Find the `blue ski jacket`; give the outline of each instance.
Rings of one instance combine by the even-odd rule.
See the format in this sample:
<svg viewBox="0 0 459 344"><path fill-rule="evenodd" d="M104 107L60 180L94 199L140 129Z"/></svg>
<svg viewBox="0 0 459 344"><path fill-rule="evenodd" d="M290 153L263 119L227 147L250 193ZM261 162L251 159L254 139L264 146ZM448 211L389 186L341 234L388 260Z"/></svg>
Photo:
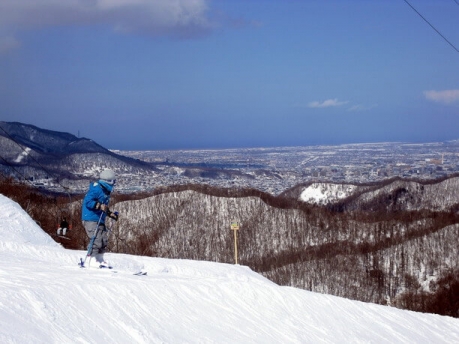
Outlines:
<svg viewBox="0 0 459 344"><path fill-rule="evenodd" d="M108 205L110 198L110 194L113 189L113 186L101 180L97 182L92 182L89 187L89 189L85 196L83 200L82 209L82 221L91 221L98 222L100 218L100 223L104 224L106 215L102 210L96 210L96 203L104 204Z"/></svg>

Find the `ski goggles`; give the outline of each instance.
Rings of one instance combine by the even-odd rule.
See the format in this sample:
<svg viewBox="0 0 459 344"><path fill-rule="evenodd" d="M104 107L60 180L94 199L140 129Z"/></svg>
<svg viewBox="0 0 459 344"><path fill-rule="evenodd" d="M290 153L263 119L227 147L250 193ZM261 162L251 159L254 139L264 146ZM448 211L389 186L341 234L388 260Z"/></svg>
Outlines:
<svg viewBox="0 0 459 344"><path fill-rule="evenodd" d="M111 179L113 180L104 180L105 182L109 184L114 186L116 183L116 179Z"/></svg>

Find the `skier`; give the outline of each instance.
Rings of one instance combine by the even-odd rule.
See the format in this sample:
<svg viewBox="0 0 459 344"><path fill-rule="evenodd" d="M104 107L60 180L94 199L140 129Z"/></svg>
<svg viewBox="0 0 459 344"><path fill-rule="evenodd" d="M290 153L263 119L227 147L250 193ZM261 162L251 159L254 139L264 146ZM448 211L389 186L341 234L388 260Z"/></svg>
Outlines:
<svg viewBox="0 0 459 344"><path fill-rule="evenodd" d="M61 220L60 226L57 230L57 235L59 236L64 235L62 236L66 236L67 231L69 227L69 225L65 217Z"/></svg>
<svg viewBox="0 0 459 344"><path fill-rule="evenodd" d="M107 215L116 221L118 220L118 213L111 212L108 207L110 196L116 181L115 173L109 169L105 169L100 173L98 181L91 183L89 189L84 198L82 206L82 221L87 235L91 240L97 231L97 234L94 240L91 252L87 252L90 254L89 266L106 267L111 267L105 261L103 256L108 243L108 231L105 225L105 220Z"/></svg>

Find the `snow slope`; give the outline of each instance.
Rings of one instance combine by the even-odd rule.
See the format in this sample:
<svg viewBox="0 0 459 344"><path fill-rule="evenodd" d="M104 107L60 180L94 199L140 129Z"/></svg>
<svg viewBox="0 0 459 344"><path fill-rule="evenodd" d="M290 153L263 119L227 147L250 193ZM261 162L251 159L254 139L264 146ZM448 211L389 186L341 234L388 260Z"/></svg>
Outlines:
<svg viewBox="0 0 459 344"><path fill-rule="evenodd" d="M280 287L243 266L182 260L173 260L115 254L106 254L117 270L117 274L109 270L82 269L77 266L78 259L86 252L65 250L40 229L16 203L0 195L0 343L7 343L371 343L459 343L459 319L411 312L324 295L288 287ZM148 271L148 276L134 276L131 272L142 268Z"/></svg>

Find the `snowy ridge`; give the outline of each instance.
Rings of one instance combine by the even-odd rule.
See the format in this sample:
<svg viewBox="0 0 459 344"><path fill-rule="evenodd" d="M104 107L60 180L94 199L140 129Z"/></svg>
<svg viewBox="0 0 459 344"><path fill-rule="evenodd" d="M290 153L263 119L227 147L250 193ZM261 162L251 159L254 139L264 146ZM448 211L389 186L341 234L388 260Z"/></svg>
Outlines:
<svg viewBox="0 0 459 344"><path fill-rule="evenodd" d="M16 203L0 194L0 343L317 343L459 343L459 319L429 314L421 314L378 305L363 303L288 287L281 287L269 281L245 267L219 263L164 259L116 254L106 254L118 271L77 268L77 260L85 252L65 250L52 241ZM148 276L133 276L132 271L141 267L148 271Z"/></svg>
<svg viewBox="0 0 459 344"><path fill-rule="evenodd" d="M321 204L323 205L332 204L351 196L356 196L351 202L354 204L368 204L377 199L385 200L390 199L390 203L395 203L403 209L410 210L415 210L428 209L436 211L448 211L457 204L457 191L459 188L459 177L452 177L440 181L424 182L396 179L389 183L378 185L360 185L333 183L321 182L313 183L302 189L299 194L299 200L311 204Z"/></svg>

